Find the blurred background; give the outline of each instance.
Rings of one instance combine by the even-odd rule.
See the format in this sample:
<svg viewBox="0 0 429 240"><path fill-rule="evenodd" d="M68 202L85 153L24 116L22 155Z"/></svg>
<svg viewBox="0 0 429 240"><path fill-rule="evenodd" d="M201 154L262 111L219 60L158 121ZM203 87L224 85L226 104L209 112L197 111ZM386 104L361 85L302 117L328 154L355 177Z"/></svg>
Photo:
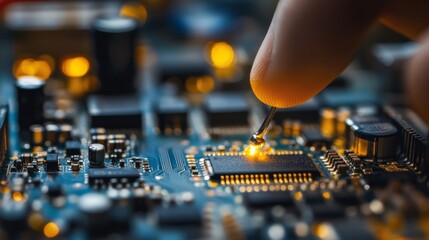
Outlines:
<svg viewBox="0 0 429 240"><path fill-rule="evenodd" d="M0 2L1 31L0 46L0 102L8 102L13 90L11 83L21 76L35 76L46 81L45 93L49 96L55 96L56 104L67 106L67 98L83 99L91 93L108 94L124 94L135 91L150 94L155 86L160 88L164 94L198 96L215 91L249 91L249 74L253 59L264 37L278 1L250 0L229 0L207 1L181 0L177 1L159 0L124 1L9 1ZM369 33L350 67L319 96L329 105L345 106L350 102L372 105L387 102L396 105L407 104L402 91L401 71L404 60L417 48L405 38L381 26L375 26Z"/></svg>

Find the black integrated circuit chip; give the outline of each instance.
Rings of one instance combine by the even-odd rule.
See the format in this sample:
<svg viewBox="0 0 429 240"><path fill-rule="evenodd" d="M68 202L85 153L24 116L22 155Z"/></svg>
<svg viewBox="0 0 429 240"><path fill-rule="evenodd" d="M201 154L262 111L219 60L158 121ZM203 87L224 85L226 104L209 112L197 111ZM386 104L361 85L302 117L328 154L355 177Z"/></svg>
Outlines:
<svg viewBox="0 0 429 240"><path fill-rule="evenodd" d="M294 201L289 191L278 191L276 192L247 192L243 194L243 201L246 205L247 206L254 208L261 208L270 207L278 205L286 207L295 207Z"/></svg>
<svg viewBox="0 0 429 240"><path fill-rule="evenodd" d="M188 128L188 115L189 105L187 101L183 98L175 97L163 97L156 102L155 109L157 114L158 124L159 129L163 133L168 129L179 129L185 132Z"/></svg>
<svg viewBox="0 0 429 240"><path fill-rule="evenodd" d="M211 94L206 96L204 104L204 108L206 113L208 125L211 127L224 127L247 126L249 121L248 119L250 110L250 106L245 97L245 95L237 93L217 93L215 94Z"/></svg>
<svg viewBox="0 0 429 240"><path fill-rule="evenodd" d="M327 138L323 136L320 130L320 129L314 127L310 127L302 130L302 135L300 139L304 145L308 147L313 146L317 147L315 148L330 147L332 143L332 140Z"/></svg>
<svg viewBox="0 0 429 240"><path fill-rule="evenodd" d="M140 175L138 170L133 168L90 168L88 171L88 179L90 184L94 184L95 182L100 181L104 183L108 183L111 179L119 179L117 180L125 179L129 181L127 182L134 182L140 178Z"/></svg>
<svg viewBox="0 0 429 240"><path fill-rule="evenodd" d="M79 141L67 141L66 144L66 156L81 155L81 145Z"/></svg>
<svg viewBox="0 0 429 240"><path fill-rule="evenodd" d="M304 154L278 154L274 155L269 155L263 160L251 160L242 155L224 156L208 156L206 162L208 167L208 171L212 179L224 181L228 181L232 184L249 184L268 183L272 181L281 183L284 182L290 182L309 181L314 178L320 176L320 172L311 158Z"/></svg>
<svg viewBox="0 0 429 240"><path fill-rule="evenodd" d="M95 96L95 95L88 98L87 102L91 123L91 127L95 128L118 129L141 129L143 124L142 109L138 96L116 96L112 97L112 96L107 97L103 96Z"/></svg>
<svg viewBox="0 0 429 240"><path fill-rule="evenodd" d="M47 154L46 159L46 171L50 172L54 172L59 170L59 157L58 153L49 153L51 154Z"/></svg>

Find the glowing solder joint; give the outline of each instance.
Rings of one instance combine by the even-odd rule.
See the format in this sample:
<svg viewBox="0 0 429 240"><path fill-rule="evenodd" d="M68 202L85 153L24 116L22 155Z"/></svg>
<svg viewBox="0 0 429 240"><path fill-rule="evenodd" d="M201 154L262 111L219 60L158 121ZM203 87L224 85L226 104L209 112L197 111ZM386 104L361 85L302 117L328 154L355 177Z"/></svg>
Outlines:
<svg viewBox="0 0 429 240"><path fill-rule="evenodd" d="M265 144L264 136L272 119L274 116L277 109L276 107L271 107L271 108L267 116L263 122L260 128L253 134L249 140L249 144L247 148L243 151L247 154L246 155L251 157L256 156L261 154L261 150L262 150Z"/></svg>

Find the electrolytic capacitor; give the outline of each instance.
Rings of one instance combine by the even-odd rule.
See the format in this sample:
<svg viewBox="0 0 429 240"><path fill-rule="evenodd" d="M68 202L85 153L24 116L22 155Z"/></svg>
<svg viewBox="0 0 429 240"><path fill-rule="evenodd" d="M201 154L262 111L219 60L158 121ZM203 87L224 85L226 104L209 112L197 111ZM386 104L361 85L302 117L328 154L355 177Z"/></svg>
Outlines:
<svg viewBox="0 0 429 240"><path fill-rule="evenodd" d="M97 168L104 167L105 152L105 148L102 144L94 143L90 145L88 150L89 166L93 168Z"/></svg>
<svg viewBox="0 0 429 240"><path fill-rule="evenodd" d="M137 38L139 25L136 21L132 19L114 16L116 17L101 17L95 20L93 24L93 36L95 56L98 68L98 75L101 85L99 93L102 94L128 94L135 91L136 65L136 40Z"/></svg>
<svg viewBox="0 0 429 240"><path fill-rule="evenodd" d="M17 93L19 126L21 130L28 131L31 125L39 125L43 124L43 113L44 95L43 88L46 82L34 76L23 76L17 79L16 84Z"/></svg>
<svg viewBox="0 0 429 240"><path fill-rule="evenodd" d="M350 147L359 157L363 157L368 160L378 161L381 160L387 160L392 158L396 155L397 138L399 131L392 123L385 119L377 117L354 117L347 119L348 129L352 132L349 134L353 136Z"/></svg>

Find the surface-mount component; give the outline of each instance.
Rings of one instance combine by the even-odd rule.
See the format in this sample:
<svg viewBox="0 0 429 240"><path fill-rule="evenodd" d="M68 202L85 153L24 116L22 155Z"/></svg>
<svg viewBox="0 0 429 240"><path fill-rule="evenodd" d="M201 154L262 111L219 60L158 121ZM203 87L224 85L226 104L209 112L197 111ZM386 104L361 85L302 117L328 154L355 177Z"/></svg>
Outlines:
<svg viewBox="0 0 429 240"><path fill-rule="evenodd" d="M352 131L353 140L351 142L351 148L357 156L375 160L384 159L390 159L396 155L397 137L398 133L399 133L396 127L386 119L376 117L369 121L364 118L352 118L347 119L346 123L349 127L350 131Z"/></svg>
<svg viewBox="0 0 429 240"><path fill-rule="evenodd" d="M138 170L134 168L110 168L112 169L106 168L90 168L88 171L88 175L89 183L92 184L97 183L95 182L108 183L111 179L115 179L119 180L124 179L129 182L133 182L139 179L140 178L140 174Z"/></svg>
<svg viewBox="0 0 429 240"><path fill-rule="evenodd" d="M427 126L424 125L418 117L409 110L387 106L384 111L394 122L399 131L398 143L400 152L401 152L413 168L418 171L427 174L429 171L429 158L428 135L428 131Z"/></svg>
<svg viewBox="0 0 429 240"><path fill-rule="evenodd" d="M212 179L224 181L228 184L226 181L230 182L230 184L244 184L277 182L294 182L299 180L304 181L309 181L320 176L320 172L311 158L304 154L297 154L285 155L277 154L275 155L267 155L264 160L251 160L242 155L222 156L210 156L206 157L207 170Z"/></svg>
<svg viewBox="0 0 429 240"><path fill-rule="evenodd" d="M248 119L249 117L250 107L245 97L245 95L237 93L214 93L206 96L204 104L204 108L206 113L206 117L209 127L216 127L247 126L249 121Z"/></svg>
<svg viewBox="0 0 429 240"><path fill-rule="evenodd" d="M301 144L306 146L309 147L313 146L319 149L323 147L330 147L332 143L332 141L324 136L322 134L319 128L315 127L308 127L303 129L301 135L298 139Z"/></svg>
<svg viewBox="0 0 429 240"><path fill-rule="evenodd" d="M55 172L59 170L59 157L57 153L49 153L51 154L47 154L46 159L46 171L51 172Z"/></svg>
<svg viewBox="0 0 429 240"><path fill-rule="evenodd" d="M102 144L94 143L90 145L88 149L88 154L89 164L91 168L97 168L104 167L105 152L105 148Z"/></svg>
<svg viewBox="0 0 429 240"><path fill-rule="evenodd" d="M65 145L66 149L66 156L81 155L81 145L79 141L67 141Z"/></svg>
<svg viewBox="0 0 429 240"><path fill-rule="evenodd" d="M277 191L275 192L247 192L243 194L243 201L245 205L254 208L261 208L279 205L281 206L288 207L295 207L293 198L290 192L281 191Z"/></svg>
<svg viewBox="0 0 429 240"><path fill-rule="evenodd" d="M136 96L125 96L121 97L117 96L113 97L96 96L92 96L88 98L88 110L90 117L91 123L91 127L95 128L118 129L141 129L143 124L141 104L139 98Z"/></svg>
<svg viewBox="0 0 429 240"><path fill-rule="evenodd" d="M165 134L172 133L186 133L188 126L188 117L189 105L185 99L177 97L163 97L155 104L155 110L157 114L158 125L160 132Z"/></svg>

